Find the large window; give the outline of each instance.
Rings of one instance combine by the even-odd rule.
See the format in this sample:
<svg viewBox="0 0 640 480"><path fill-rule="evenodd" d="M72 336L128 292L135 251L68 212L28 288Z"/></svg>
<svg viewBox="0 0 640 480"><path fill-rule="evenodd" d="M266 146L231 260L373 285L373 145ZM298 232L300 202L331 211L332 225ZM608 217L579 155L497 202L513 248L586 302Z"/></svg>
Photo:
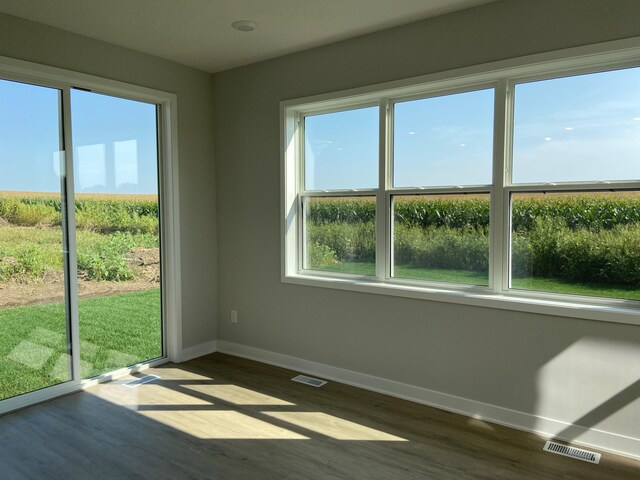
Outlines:
<svg viewBox="0 0 640 480"><path fill-rule="evenodd" d="M558 60L532 66L525 63L494 71L452 74L450 78L407 82L396 88L302 103L284 102L284 242L283 279L290 281L316 281L332 287L361 289L371 286L384 293L413 292L453 295L516 302L581 304L633 309L640 298L640 67L640 51L604 55Z"/></svg>

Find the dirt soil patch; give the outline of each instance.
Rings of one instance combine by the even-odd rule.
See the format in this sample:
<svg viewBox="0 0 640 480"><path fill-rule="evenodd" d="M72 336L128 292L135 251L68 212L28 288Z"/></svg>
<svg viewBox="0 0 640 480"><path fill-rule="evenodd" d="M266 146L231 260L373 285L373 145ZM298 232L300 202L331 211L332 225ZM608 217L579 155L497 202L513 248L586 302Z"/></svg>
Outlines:
<svg viewBox="0 0 640 480"><path fill-rule="evenodd" d="M159 250L155 248L146 249L137 248L130 251L126 258L136 273L136 279L132 281L95 281L80 276L78 280L78 294L80 298L103 296L127 292L145 290L160 287L160 267ZM45 274L43 278L36 281L24 282L19 281L0 282L0 308L46 303L60 302L64 300L64 276L62 272L54 272L50 271Z"/></svg>

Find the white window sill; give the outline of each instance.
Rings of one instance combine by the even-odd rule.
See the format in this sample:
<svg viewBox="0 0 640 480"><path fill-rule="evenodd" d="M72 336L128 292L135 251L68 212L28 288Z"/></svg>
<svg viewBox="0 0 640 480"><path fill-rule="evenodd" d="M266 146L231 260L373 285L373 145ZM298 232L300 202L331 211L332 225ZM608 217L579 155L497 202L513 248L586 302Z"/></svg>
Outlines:
<svg viewBox="0 0 640 480"><path fill-rule="evenodd" d="M565 317L636 325L640 325L640 308L637 301L611 301L604 298L599 304L597 298L574 297L569 295L554 295L550 298L520 291L501 294L492 292L481 288L457 289L449 289L444 285L440 287L411 285L398 282L382 282L375 279L337 277L303 273L283 275L282 282L292 284L384 295L499 309Z"/></svg>

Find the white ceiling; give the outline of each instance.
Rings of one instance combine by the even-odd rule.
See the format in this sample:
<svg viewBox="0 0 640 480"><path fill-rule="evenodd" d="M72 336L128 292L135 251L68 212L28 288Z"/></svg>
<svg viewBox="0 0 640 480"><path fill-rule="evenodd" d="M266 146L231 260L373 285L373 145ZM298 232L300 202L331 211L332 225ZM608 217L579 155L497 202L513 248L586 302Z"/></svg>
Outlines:
<svg viewBox="0 0 640 480"><path fill-rule="evenodd" d="M171 60L207 71L214 72L263 60L403 24L491 2L496 0L0 0L0 12L24 18ZM235 20L253 20L259 25L254 32L244 33L232 29L230 25Z"/></svg>

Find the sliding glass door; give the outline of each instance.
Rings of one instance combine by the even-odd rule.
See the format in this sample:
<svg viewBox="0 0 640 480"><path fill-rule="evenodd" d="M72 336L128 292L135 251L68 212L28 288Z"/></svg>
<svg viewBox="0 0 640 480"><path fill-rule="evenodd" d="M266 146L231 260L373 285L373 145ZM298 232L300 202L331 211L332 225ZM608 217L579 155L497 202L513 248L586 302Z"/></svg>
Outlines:
<svg viewBox="0 0 640 480"><path fill-rule="evenodd" d="M84 379L162 356L162 323L161 318L158 171L158 149L156 105L79 90L71 90L71 99L76 209L76 242L77 246L81 372Z"/></svg>
<svg viewBox="0 0 640 480"><path fill-rule="evenodd" d="M62 92L57 89L9 81L0 80L0 400L65 382L72 378L68 287L68 250L67 219L65 213L65 176L63 159Z"/></svg>
<svg viewBox="0 0 640 480"><path fill-rule="evenodd" d="M78 384L83 380L164 356L161 279L158 105L66 87L54 88L0 79L0 413L2 409L1 401L66 383Z"/></svg>

